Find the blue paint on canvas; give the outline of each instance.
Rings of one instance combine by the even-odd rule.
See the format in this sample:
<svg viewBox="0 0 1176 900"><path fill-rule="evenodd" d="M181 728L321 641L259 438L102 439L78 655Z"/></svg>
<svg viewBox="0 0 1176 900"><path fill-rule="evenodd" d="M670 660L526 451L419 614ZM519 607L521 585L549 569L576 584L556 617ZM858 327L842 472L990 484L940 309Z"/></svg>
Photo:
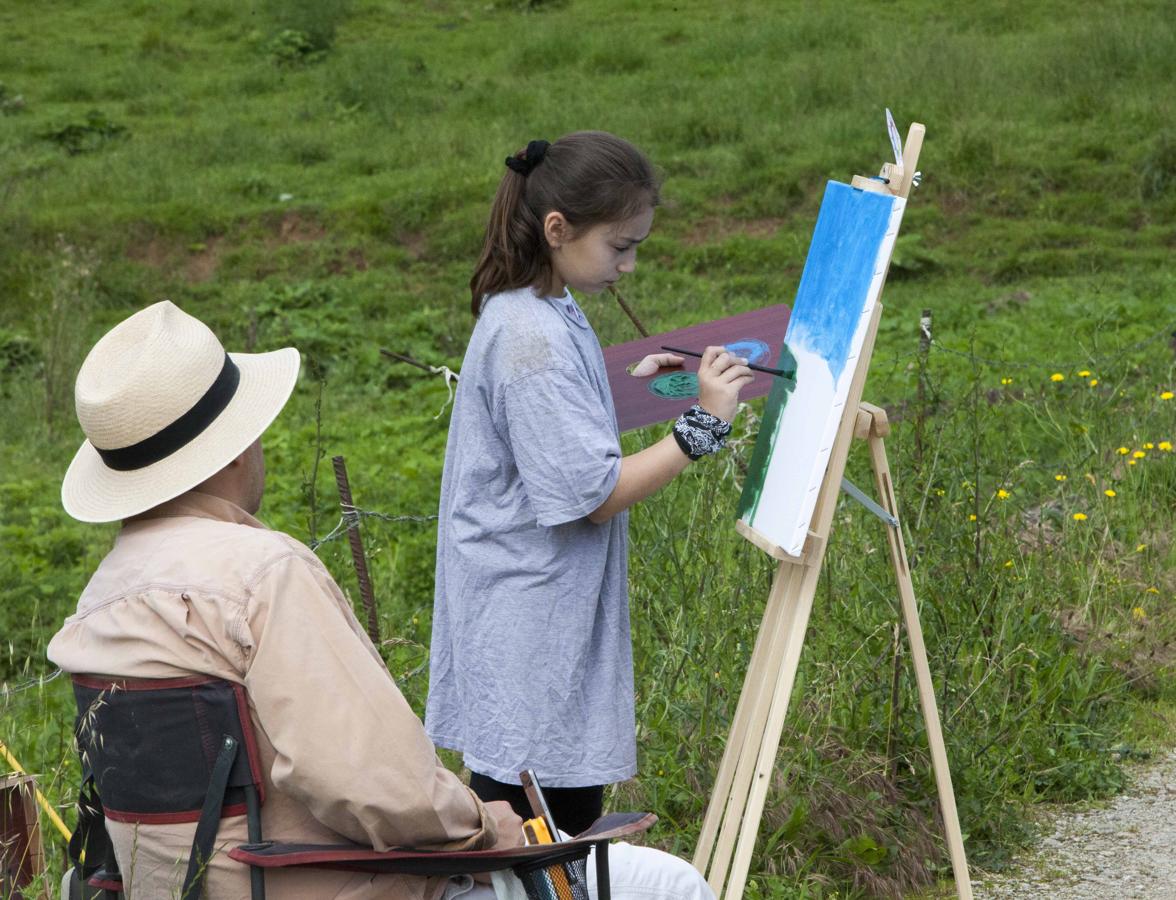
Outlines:
<svg viewBox="0 0 1176 900"><path fill-rule="evenodd" d="M785 350L790 352L796 382L776 378L768 398L739 505L739 517L791 553L799 552L828 456L831 428L835 430L848 389L848 375L855 369L849 356L862 346L872 287L881 285L881 271L889 257L881 252L889 247L888 234L897 227L904 201L887 195L857 190L848 185L832 181L827 183L785 338ZM761 511L761 499L770 500Z"/></svg>
<svg viewBox="0 0 1176 900"><path fill-rule="evenodd" d="M878 249L890 223L892 208L892 197L854 189L842 183L830 182L827 186L791 316L786 340L789 344L804 346L825 358L836 381L843 371L873 275Z"/></svg>

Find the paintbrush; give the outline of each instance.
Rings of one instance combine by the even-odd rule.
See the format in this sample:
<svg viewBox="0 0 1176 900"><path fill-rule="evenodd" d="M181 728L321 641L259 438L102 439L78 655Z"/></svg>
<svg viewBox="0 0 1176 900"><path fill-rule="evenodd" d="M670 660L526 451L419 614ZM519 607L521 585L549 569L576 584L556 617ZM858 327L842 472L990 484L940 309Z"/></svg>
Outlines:
<svg viewBox="0 0 1176 900"><path fill-rule="evenodd" d="M790 379L795 379L795 371L792 372L774 368L747 363L747 367L752 370ZM704 355L700 352L667 346L661 346L660 349L677 354L699 358Z"/></svg>

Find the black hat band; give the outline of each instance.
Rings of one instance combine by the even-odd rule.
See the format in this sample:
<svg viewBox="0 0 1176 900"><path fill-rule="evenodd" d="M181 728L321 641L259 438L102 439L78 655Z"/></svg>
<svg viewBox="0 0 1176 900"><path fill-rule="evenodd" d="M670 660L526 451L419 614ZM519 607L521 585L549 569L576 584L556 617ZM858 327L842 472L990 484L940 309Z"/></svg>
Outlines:
<svg viewBox="0 0 1176 900"><path fill-rule="evenodd" d="M131 471L147 467L169 456L189 443L206 429L224 410L236 392L240 379L240 371L226 353L223 367L213 383L193 407L169 425L147 438L130 446L113 449L95 448L107 467L119 471Z"/></svg>

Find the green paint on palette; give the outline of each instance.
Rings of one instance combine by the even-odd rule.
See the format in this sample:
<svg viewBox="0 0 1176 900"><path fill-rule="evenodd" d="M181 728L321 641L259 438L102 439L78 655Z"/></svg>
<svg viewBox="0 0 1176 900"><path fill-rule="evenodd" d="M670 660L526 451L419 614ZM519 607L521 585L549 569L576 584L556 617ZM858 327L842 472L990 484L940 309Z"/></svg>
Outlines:
<svg viewBox="0 0 1176 900"><path fill-rule="evenodd" d="M794 374L792 378L779 377L775 379L767 401L761 423L761 431L766 429L771 438L769 442L757 439L749 464L738 506L737 517L746 521L754 517L760 500L765 476L775 443L778 431L790 394L796 389L798 373L798 362L786 343L782 348L776 367Z"/></svg>
<svg viewBox="0 0 1176 900"><path fill-rule="evenodd" d="M698 378L695 373L680 372L660 376L652 380L648 386L649 391L659 398L666 399L684 399L697 397L699 392Z"/></svg>

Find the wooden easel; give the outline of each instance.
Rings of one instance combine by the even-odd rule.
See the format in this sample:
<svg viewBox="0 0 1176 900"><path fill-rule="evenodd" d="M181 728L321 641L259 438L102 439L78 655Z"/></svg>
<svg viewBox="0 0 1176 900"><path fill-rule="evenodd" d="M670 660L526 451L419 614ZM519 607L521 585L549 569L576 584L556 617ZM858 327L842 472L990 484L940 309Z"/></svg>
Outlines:
<svg viewBox="0 0 1176 900"><path fill-rule="evenodd" d="M851 443L856 438L867 443L881 506L894 524L888 525L888 543L925 722L957 891L961 900L972 900L971 887L942 732L898 516L897 504L883 441L890 428L884 411L861 400L881 312L881 302L874 307L804 546L799 556L791 555L740 520L736 527L744 537L780 562L772 586L693 861L718 896L735 900L743 894L792 692L827 541ZM900 164L885 163L878 178L854 177L853 187L907 198L914 181L925 128L915 123L910 130Z"/></svg>

